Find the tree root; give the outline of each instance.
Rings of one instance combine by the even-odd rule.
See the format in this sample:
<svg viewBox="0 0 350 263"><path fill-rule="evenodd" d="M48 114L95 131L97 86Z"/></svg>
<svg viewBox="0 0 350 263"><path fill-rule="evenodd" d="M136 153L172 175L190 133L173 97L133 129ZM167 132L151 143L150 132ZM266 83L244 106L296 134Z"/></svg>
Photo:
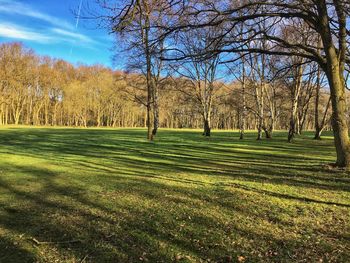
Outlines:
<svg viewBox="0 0 350 263"><path fill-rule="evenodd" d="M79 243L83 241L81 240L76 240L60 241L39 241L35 238L30 238L31 241L37 245L41 245L56 244L62 244Z"/></svg>

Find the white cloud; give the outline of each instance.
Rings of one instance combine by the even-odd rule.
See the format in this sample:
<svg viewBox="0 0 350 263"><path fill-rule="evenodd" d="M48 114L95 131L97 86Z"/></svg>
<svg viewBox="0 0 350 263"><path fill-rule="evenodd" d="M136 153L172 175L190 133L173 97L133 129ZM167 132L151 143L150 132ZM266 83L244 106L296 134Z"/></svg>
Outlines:
<svg viewBox="0 0 350 263"><path fill-rule="evenodd" d="M75 32L76 28L75 25L69 23L63 19L40 12L25 4L15 0L0 0L0 14L8 14L13 16L17 16L19 15L33 18L42 21L39 28L22 26L21 27L19 19L16 23L10 23L0 19L0 37L11 39L36 42L44 44L53 43L69 43L73 45L77 43L84 44L84 48L92 48L97 45L103 44L99 41L94 40L86 35Z"/></svg>
<svg viewBox="0 0 350 263"><path fill-rule="evenodd" d="M25 40L40 43L46 44L51 43L59 43L64 42L73 44L77 42L84 42L86 48L90 44L98 44L94 40L84 35L64 30L57 28L52 28L45 32L46 33L35 31L29 28L20 26L16 24L13 24L0 21L0 36L6 38L14 39L19 40Z"/></svg>
<svg viewBox="0 0 350 263"><path fill-rule="evenodd" d="M53 39L49 36L31 30L27 28L21 27L17 25L6 23L1 23L0 21L0 36L7 38L11 38L21 40L26 40L41 43L48 43L53 41Z"/></svg>
<svg viewBox="0 0 350 263"><path fill-rule="evenodd" d="M58 18L57 17L46 14L33 9L29 6L25 4L18 2L14 0L0 0L0 13L16 14L19 15L25 16L37 19L44 21L56 26L63 27L69 29L73 28L74 26L66 21Z"/></svg>
<svg viewBox="0 0 350 263"><path fill-rule="evenodd" d="M55 33L63 36L68 37L73 40L76 41L80 41L88 43L93 43L94 41L90 38L84 35L77 33L65 30L58 28L53 28L50 30Z"/></svg>

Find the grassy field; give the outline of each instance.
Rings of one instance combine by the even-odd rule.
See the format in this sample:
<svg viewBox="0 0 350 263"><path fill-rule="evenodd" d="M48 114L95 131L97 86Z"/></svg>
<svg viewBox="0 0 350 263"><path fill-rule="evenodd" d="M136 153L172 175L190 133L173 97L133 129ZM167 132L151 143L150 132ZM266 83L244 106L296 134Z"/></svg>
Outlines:
<svg viewBox="0 0 350 263"><path fill-rule="evenodd" d="M211 139L202 137L199 131L161 130L155 143L149 143L144 139L146 131L138 129L118 129L0 128L0 262L174 262L350 262L350 175L340 171L335 171L325 165L335 160L332 138L328 137L321 141L313 141L311 133L298 138L291 144L286 143L286 133L276 133L273 140L255 141L255 133L249 133L244 141L237 140L238 134L230 132L214 132Z"/></svg>

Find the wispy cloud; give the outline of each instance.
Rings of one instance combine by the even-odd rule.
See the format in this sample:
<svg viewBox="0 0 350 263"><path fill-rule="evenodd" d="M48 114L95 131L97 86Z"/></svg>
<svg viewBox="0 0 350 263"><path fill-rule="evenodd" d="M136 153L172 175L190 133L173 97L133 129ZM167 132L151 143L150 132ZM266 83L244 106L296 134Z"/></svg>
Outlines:
<svg viewBox="0 0 350 263"><path fill-rule="evenodd" d="M46 35L41 33L36 32L30 29L13 24L7 23L1 23L0 21L0 36L4 37L5 38L11 38L19 40L26 40L41 43L48 43L53 41L52 37Z"/></svg>
<svg viewBox="0 0 350 263"><path fill-rule="evenodd" d="M41 43L66 42L71 43L82 42L86 44L96 44L98 43L87 36L73 31L76 29L74 24L69 23L63 19L58 18L44 13L34 9L30 6L15 0L0 0L0 13L19 16L20 15L36 19L42 21L40 28L30 28L22 26L16 23L9 23L0 21L0 36L20 40L26 40Z"/></svg>
<svg viewBox="0 0 350 263"><path fill-rule="evenodd" d="M0 13L14 14L18 15L25 16L44 21L56 26L62 27L67 29L71 29L75 26L62 19L57 18L57 17L46 14L39 11L35 10L29 6L23 3L18 2L14 0L0 0Z"/></svg>
<svg viewBox="0 0 350 263"><path fill-rule="evenodd" d="M103 46L105 41L96 40L86 35L77 32L77 28L79 20L74 24L68 22L64 19L51 15L45 13L17 0L0 0L0 15L5 14L9 16L10 20L0 19L0 37L23 41L29 41L44 44L71 44L71 51L74 46L79 44L79 47L82 47L91 49L95 49L99 46ZM41 23L32 23L30 27L21 23L19 16L23 16L28 17L34 20L37 20Z"/></svg>
<svg viewBox="0 0 350 263"><path fill-rule="evenodd" d="M65 30L58 28L52 28L51 31L55 33L63 36L68 37L73 40L76 41L80 41L88 43L92 43L96 42L94 41L90 38L82 34L77 33Z"/></svg>
<svg viewBox="0 0 350 263"><path fill-rule="evenodd" d="M44 44L53 43L75 43L77 42L84 43L86 48L90 46L88 45L99 44L87 36L81 34L61 29L57 28L50 28L42 32L15 24L0 21L0 36L6 38L14 39L19 40L25 40Z"/></svg>

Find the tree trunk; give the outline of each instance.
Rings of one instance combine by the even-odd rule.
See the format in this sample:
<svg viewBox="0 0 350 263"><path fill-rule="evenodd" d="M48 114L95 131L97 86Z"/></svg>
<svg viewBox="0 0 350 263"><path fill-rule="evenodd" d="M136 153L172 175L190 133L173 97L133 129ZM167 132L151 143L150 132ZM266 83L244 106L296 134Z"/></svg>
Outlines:
<svg viewBox="0 0 350 263"><path fill-rule="evenodd" d="M289 130L288 135L288 142L292 142L293 138L294 138L295 130L295 119L292 117L291 117Z"/></svg>
<svg viewBox="0 0 350 263"><path fill-rule="evenodd" d="M210 120L206 118L204 118L204 129L203 136L205 136L210 137L211 135Z"/></svg>
<svg viewBox="0 0 350 263"><path fill-rule="evenodd" d="M344 73L345 69L345 61L347 45L346 38L347 33L346 28L346 18L345 11L340 1L334 1L335 8L339 21L339 50L335 47L330 29L330 23L327 8L326 1L319 1L318 6L318 10L320 14L319 22L319 31L321 31L321 35L326 56L326 64L323 65L329 82L333 112L332 117L332 125L334 136L334 140L337 156L336 166L348 168L350 167L350 145L348 133L348 129L346 111L346 99Z"/></svg>
<svg viewBox="0 0 350 263"><path fill-rule="evenodd" d="M257 140L261 140L262 138L262 134L264 127L264 93L263 95L264 85L266 85L262 82L259 86L260 90L259 92L257 87L256 90L256 96L258 109L259 113L258 120L258 133ZM260 95L259 93L260 91Z"/></svg>
<svg viewBox="0 0 350 263"><path fill-rule="evenodd" d="M314 139L316 140L320 140L321 138L321 129L319 123L319 103L320 99L321 81L321 71L320 67L318 67L316 83L316 87L315 106L315 117L314 115L315 121L315 134Z"/></svg>
<svg viewBox="0 0 350 263"><path fill-rule="evenodd" d="M290 121L290 125L288 135L288 142L290 142L293 140L295 133L298 133L297 129L298 115L298 104L299 98L302 82L302 78L303 70L302 66L298 66L296 70L295 81L292 87L291 86L292 105Z"/></svg>
<svg viewBox="0 0 350 263"><path fill-rule="evenodd" d="M149 41L150 21L149 14L146 10L145 22L144 33L144 37L143 37L145 48L146 64L147 68L146 71L147 93L147 138L149 141L153 141L153 136L152 127L153 123L152 118L153 94L152 71L151 50ZM146 8L147 10L147 7L149 6L145 6Z"/></svg>
<svg viewBox="0 0 350 263"><path fill-rule="evenodd" d="M350 167L350 145L348 133L348 129L346 113L346 104L345 83L343 78L340 72L338 63L332 63L328 68L327 75L330 86L332 106L333 110L332 118L332 122L331 120L334 136L334 140L336 149L337 157L336 165L340 167Z"/></svg>
<svg viewBox="0 0 350 263"><path fill-rule="evenodd" d="M272 130L271 125L269 128L265 127L262 129L264 130L266 139L271 139L272 137Z"/></svg>
<svg viewBox="0 0 350 263"><path fill-rule="evenodd" d="M151 118L152 120L151 114L152 116L151 112L152 108L150 102L149 102L147 106L147 139L150 141L154 140L153 139L152 125L152 121Z"/></svg>
<svg viewBox="0 0 350 263"><path fill-rule="evenodd" d="M314 139L317 140L321 140L321 136L322 130L318 127L316 127Z"/></svg>
<svg viewBox="0 0 350 263"><path fill-rule="evenodd" d="M153 121L153 125L154 125L152 132L152 134L154 137L157 133L159 126L159 103L158 88L155 84L153 87Z"/></svg>
<svg viewBox="0 0 350 263"><path fill-rule="evenodd" d="M246 102L245 85L245 65L243 60L242 65L242 108L240 124L240 140L244 139L245 128L246 124Z"/></svg>
<svg viewBox="0 0 350 263"><path fill-rule="evenodd" d="M48 103L45 103L45 126L48 126L49 124L49 107Z"/></svg>
<svg viewBox="0 0 350 263"><path fill-rule="evenodd" d="M263 116L264 112L263 111L263 107L261 107L260 110L260 116L258 116L258 129L257 127L258 131L257 140L261 140L262 138L262 134L264 127L263 120Z"/></svg>
<svg viewBox="0 0 350 263"><path fill-rule="evenodd" d="M261 140L262 138L262 132L263 128L262 130L261 118L259 118L258 131L258 133L257 140Z"/></svg>

